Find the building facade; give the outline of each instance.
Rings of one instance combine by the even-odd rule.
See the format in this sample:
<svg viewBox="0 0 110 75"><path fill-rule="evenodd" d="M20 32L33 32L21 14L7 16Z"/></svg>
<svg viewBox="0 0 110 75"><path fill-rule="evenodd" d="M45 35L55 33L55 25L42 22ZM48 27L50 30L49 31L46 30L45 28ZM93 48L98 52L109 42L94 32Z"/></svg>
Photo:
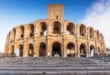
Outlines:
<svg viewBox="0 0 110 75"><path fill-rule="evenodd" d="M50 4L49 6L48 4L48 18L46 19L39 20L29 24L23 25L18 26L14 28L8 33L5 46L5 53L14 54L17 56L26 57L30 56L35 57L43 57L48 56L52 57L56 56L67 57L91 57L97 55L101 55L105 54L106 46L105 48L104 36L98 31L100 30L94 30L94 28L92 27L86 27L86 25L82 24L75 24L75 23L70 21L64 20L64 6L61 4L53 4L55 5Z"/></svg>

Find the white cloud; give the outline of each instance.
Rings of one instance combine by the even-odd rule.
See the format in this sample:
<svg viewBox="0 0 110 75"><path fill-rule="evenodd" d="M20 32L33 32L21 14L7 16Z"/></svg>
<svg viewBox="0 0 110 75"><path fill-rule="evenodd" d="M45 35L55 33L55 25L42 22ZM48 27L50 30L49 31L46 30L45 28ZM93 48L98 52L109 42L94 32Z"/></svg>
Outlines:
<svg viewBox="0 0 110 75"><path fill-rule="evenodd" d="M97 29L104 35L105 41L107 47L110 47L110 0L98 0L98 1L94 3L88 11L86 11L86 15L85 18L80 22L82 22L90 26L92 26L96 29Z"/></svg>

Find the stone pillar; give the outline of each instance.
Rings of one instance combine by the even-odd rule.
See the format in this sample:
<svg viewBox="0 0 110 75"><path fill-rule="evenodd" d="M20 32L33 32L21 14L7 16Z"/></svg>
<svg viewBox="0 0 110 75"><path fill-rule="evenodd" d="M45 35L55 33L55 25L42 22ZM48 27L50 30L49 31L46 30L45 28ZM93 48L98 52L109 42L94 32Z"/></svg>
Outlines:
<svg viewBox="0 0 110 75"><path fill-rule="evenodd" d="M65 43L64 44L64 57L67 57L67 47Z"/></svg>
<svg viewBox="0 0 110 75"><path fill-rule="evenodd" d="M90 57L91 53L90 55L90 47L88 43L87 46L87 57Z"/></svg>
<svg viewBox="0 0 110 75"><path fill-rule="evenodd" d="M77 43L77 39L76 37L75 48L75 57L79 56L77 55L78 49Z"/></svg>
<svg viewBox="0 0 110 75"><path fill-rule="evenodd" d="M16 42L15 44L14 47L15 45L14 51L15 55L19 55L17 53L17 50L19 50L19 46Z"/></svg>
<svg viewBox="0 0 110 75"><path fill-rule="evenodd" d="M34 44L34 57L39 57L39 48L40 44L39 39L35 39Z"/></svg>
<svg viewBox="0 0 110 75"><path fill-rule="evenodd" d="M52 55L52 42L48 37L47 49L47 56L51 57Z"/></svg>
<svg viewBox="0 0 110 75"><path fill-rule="evenodd" d="M27 40L24 40L24 46L23 53L23 57L28 57L29 44Z"/></svg>
<svg viewBox="0 0 110 75"><path fill-rule="evenodd" d="M78 43L77 46L77 57L80 57L80 43Z"/></svg>
<svg viewBox="0 0 110 75"><path fill-rule="evenodd" d="M12 51L11 46L9 43L9 52L7 53L11 54Z"/></svg>
<svg viewBox="0 0 110 75"><path fill-rule="evenodd" d="M77 25L76 26L76 48L77 52L76 50L76 56L79 57L80 57L80 48L79 37L80 37L79 28L81 26Z"/></svg>

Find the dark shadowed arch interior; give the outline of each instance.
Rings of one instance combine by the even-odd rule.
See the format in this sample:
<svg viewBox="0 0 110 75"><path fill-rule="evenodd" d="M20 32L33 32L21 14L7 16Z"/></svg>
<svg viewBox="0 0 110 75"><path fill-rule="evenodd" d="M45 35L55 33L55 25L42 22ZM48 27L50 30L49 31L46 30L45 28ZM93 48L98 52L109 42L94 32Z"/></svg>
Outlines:
<svg viewBox="0 0 110 75"><path fill-rule="evenodd" d="M67 30L69 33L70 34L75 34L75 25L73 23L69 23L67 26Z"/></svg>
<svg viewBox="0 0 110 75"><path fill-rule="evenodd" d="M23 56L23 45L19 45L19 51L20 49L19 54L22 58Z"/></svg>
<svg viewBox="0 0 110 75"><path fill-rule="evenodd" d="M34 55L34 51L33 44L29 44L28 56L29 56L33 57Z"/></svg>
<svg viewBox="0 0 110 75"><path fill-rule="evenodd" d="M13 56L14 52L14 46L12 46L12 51L11 53Z"/></svg>
<svg viewBox="0 0 110 75"><path fill-rule="evenodd" d="M75 45L72 43L68 43L67 46L67 56L70 57L74 57L75 55Z"/></svg>
<svg viewBox="0 0 110 75"><path fill-rule="evenodd" d="M80 35L82 36L86 36L86 27L84 25L80 25Z"/></svg>
<svg viewBox="0 0 110 75"><path fill-rule="evenodd" d="M89 32L90 34L90 38L93 38L94 36L94 32L93 28L90 28Z"/></svg>
<svg viewBox="0 0 110 75"><path fill-rule="evenodd" d="M95 48L92 44L90 47L90 56L93 57L95 56Z"/></svg>
<svg viewBox="0 0 110 75"><path fill-rule="evenodd" d="M53 24L53 33L56 34L61 34L61 23L57 21L56 20Z"/></svg>
<svg viewBox="0 0 110 75"><path fill-rule="evenodd" d="M41 24L41 31L40 35L42 36L48 34L46 33L47 31L47 26L46 22L41 22L40 26Z"/></svg>
<svg viewBox="0 0 110 75"><path fill-rule="evenodd" d="M24 26L21 26L21 38L24 38Z"/></svg>
<svg viewBox="0 0 110 75"><path fill-rule="evenodd" d="M86 51L86 45L82 43L80 46L80 57L86 57L87 52Z"/></svg>
<svg viewBox="0 0 110 75"><path fill-rule="evenodd" d="M34 35L34 25L32 24L30 24L30 37L33 37Z"/></svg>
<svg viewBox="0 0 110 75"><path fill-rule="evenodd" d="M43 42L40 43L39 52L39 56L43 57L46 56L46 44Z"/></svg>
<svg viewBox="0 0 110 75"><path fill-rule="evenodd" d="M54 42L52 46L52 56L57 56L55 55L61 56L61 44L58 42Z"/></svg>

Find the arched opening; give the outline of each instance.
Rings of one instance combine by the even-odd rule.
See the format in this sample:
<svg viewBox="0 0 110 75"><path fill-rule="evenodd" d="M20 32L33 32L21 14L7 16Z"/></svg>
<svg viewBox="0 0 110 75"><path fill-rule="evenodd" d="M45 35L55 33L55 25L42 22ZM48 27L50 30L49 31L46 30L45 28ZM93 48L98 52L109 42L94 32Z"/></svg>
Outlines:
<svg viewBox="0 0 110 75"><path fill-rule="evenodd" d="M30 24L30 37L33 37L34 35L34 25L32 24Z"/></svg>
<svg viewBox="0 0 110 75"><path fill-rule="evenodd" d="M75 57L75 45L72 43L68 43L67 46L67 56L70 57Z"/></svg>
<svg viewBox="0 0 110 75"><path fill-rule="evenodd" d="M69 23L67 26L67 27L66 31L67 29L67 34L71 34L74 35L75 33L75 25L73 23Z"/></svg>
<svg viewBox="0 0 110 75"><path fill-rule="evenodd" d="M92 44L90 47L90 57L94 57L95 55L95 48Z"/></svg>
<svg viewBox="0 0 110 75"><path fill-rule="evenodd" d="M23 45L19 45L19 56L23 57Z"/></svg>
<svg viewBox="0 0 110 75"><path fill-rule="evenodd" d="M80 35L82 36L86 36L86 27L84 25L80 25Z"/></svg>
<svg viewBox="0 0 110 75"><path fill-rule="evenodd" d="M87 52L86 51L86 45L85 44L81 44L80 47L80 57L86 57Z"/></svg>
<svg viewBox="0 0 110 75"><path fill-rule="evenodd" d="M58 42L54 42L52 46L52 56L56 57L60 57L61 55L61 44Z"/></svg>
<svg viewBox="0 0 110 75"><path fill-rule="evenodd" d="M14 55L14 46L12 46L12 50L11 54Z"/></svg>
<svg viewBox="0 0 110 75"><path fill-rule="evenodd" d="M90 28L89 32L90 34L90 38L93 38L94 36L94 32L93 28Z"/></svg>
<svg viewBox="0 0 110 75"><path fill-rule="evenodd" d="M53 24L53 34L61 34L61 23L57 21L56 20Z"/></svg>
<svg viewBox="0 0 110 75"><path fill-rule="evenodd" d="M46 56L46 44L42 42L40 44L39 52L39 56L44 57Z"/></svg>
<svg viewBox="0 0 110 75"><path fill-rule="evenodd" d="M40 26L41 24L41 31L40 35L42 36L46 36L47 34L47 26L46 22L41 22Z"/></svg>
<svg viewBox="0 0 110 75"><path fill-rule="evenodd" d="M21 26L21 38L24 38L24 26Z"/></svg>
<svg viewBox="0 0 110 75"><path fill-rule="evenodd" d="M28 56L33 57L34 53L34 51L33 44L29 44Z"/></svg>

